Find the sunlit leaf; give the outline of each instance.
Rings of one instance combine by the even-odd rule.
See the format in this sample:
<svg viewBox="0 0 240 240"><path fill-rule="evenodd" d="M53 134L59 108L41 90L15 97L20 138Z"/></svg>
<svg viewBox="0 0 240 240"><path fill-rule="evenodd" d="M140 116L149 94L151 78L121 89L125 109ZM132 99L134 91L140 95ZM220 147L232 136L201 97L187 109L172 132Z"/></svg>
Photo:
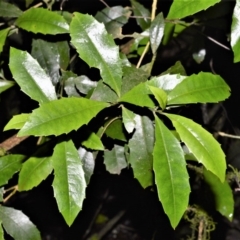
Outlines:
<svg viewBox="0 0 240 240"><path fill-rule="evenodd" d="M121 119L118 119L112 122L111 123L107 128L105 132L107 136L112 138L113 139L117 139L123 141L127 141L124 131L123 123L122 123ZM109 124L107 123L106 123L107 125Z"/></svg>
<svg viewBox="0 0 240 240"><path fill-rule="evenodd" d="M16 6L14 5L1 0L0 3L0 16L2 17L13 18L21 16L23 12Z"/></svg>
<svg viewBox="0 0 240 240"><path fill-rule="evenodd" d="M84 146L89 149L98 150L104 150L104 147L101 140L94 132L90 132L88 138L81 143Z"/></svg>
<svg viewBox="0 0 240 240"><path fill-rule="evenodd" d="M5 44L5 41L8 35L10 28L7 28L0 30L0 53L1 53ZM1 5L1 1L0 4ZM1 10L1 6L0 7Z"/></svg>
<svg viewBox="0 0 240 240"><path fill-rule="evenodd" d="M135 115L134 113L123 106L122 107L122 114L123 122L124 126L128 133L130 133L134 130L135 126L135 122L134 119Z"/></svg>
<svg viewBox="0 0 240 240"><path fill-rule="evenodd" d="M14 86L15 82L14 81L0 80L0 93L4 92L5 91L13 86Z"/></svg>
<svg viewBox="0 0 240 240"><path fill-rule="evenodd" d="M12 129L21 129L24 125L28 119L30 115L31 114L21 114L17 115L13 116L13 117L7 124L4 128L4 132L5 131Z"/></svg>
<svg viewBox="0 0 240 240"><path fill-rule="evenodd" d="M167 101L167 95L165 91L160 88L155 87L151 86L149 86L149 87L155 98L158 102L160 106L162 109L163 110L165 109Z"/></svg>
<svg viewBox="0 0 240 240"><path fill-rule="evenodd" d="M86 94L87 94L97 86L98 82L94 81L93 81L86 76L84 75L80 76L78 76L78 77L74 79L76 86L76 87L81 93Z"/></svg>

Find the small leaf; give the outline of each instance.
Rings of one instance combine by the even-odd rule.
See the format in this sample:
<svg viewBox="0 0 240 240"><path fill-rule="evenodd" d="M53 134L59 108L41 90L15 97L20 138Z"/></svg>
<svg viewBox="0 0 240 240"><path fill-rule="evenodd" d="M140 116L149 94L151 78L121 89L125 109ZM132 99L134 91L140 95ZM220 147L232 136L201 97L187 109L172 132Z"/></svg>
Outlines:
<svg viewBox="0 0 240 240"><path fill-rule="evenodd" d="M172 122L177 131L180 136L181 140L185 143L191 153L193 153L199 162L203 164L206 168L208 170L215 174L219 178L221 182L224 182L225 178L226 165L225 156L219 144L215 138L208 132L204 129L198 124L187 118L178 115L170 114L165 114Z"/></svg>
<svg viewBox="0 0 240 240"><path fill-rule="evenodd" d="M85 197L86 182L85 181L84 174L81 161L78 153L72 141L70 140L68 141L64 141L56 145L52 158L52 163L54 170L54 179L53 183L54 195L56 199L59 210L63 216L67 224L70 226L73 222L82 208L83 201Z"/></svg>
<svg viewBox="0 0 240 240"><path fill-rule="evenodd" d="M41 238L40 233L36 227L23 212L9 207L1 206L0 207L0 218L2 222L2 224L7 233L11 236L16 240L27 240L25 239L32 240L41 240Z"/></svg>
<svg viewBox="0 0 240 240"><path fill-rule="evenodd" d="M158 102L160 106L162 109L163 110L165 109L167 101L167 95L161 88L157 88L152 86L149 86L149 87L155 98Z"/></svg>
<svg viewBox="0 0 240 240"><path fill-rule="evenodd" d="M120 174L122 169L126 168L127 167L127 163L126 161L124 147L119 145L114 144L114 146L112 150L108 151L106 150L104 153L104 163L106 166L107 171L108 171L112 174Z"/></svg>
<svg viewBox="0 0 240 240"><path fill-rule="evenodd" d="M18 134L19 136L34 135L38 136L53 135L59 135L64 133L68 133L73 130L77 130L79 128L83 125L88 123L97 113L109 105L107 103L99 102L83 98L62 98L62 99L43 104L37 109L35 109L24 126L23 127Z"/></svg>
<svg viewBox="0 0 240 240"><path fill-rule="evenodd" d="M177 74L179 77L179 75L183 76L187 76L186 72L183 66L180 61L177 61L176 63L165 71L161 73L161 76L169 74L174 75L172 74Z"/></svg>
<svg viewBox="0 0 240 240"><path fill-rule="evenodd" d="M76 48L81 58L91 67L95 67L99 69L104 83L108 84L120 97L122 75L121 60L119 56L119 51L111 36L107 34L105 27L93 18L92 16L79 13L75 12L70 26L70 30L71 40L73 44Z"/></svg>
<svg viewBox="0 0 240 240"><path fill-rule="evenodd" d="M0 157L0 186L1 186L7 183L8 181L13 175L15 173L20 169L22 165L22 161L23 161L25 157L24 155L20 155L10 154L11 155L7 155Z"/></svg>
<svg viewBox="0 0 240 240"><path fill-rule="evenodd" d="M123 106L122 107L122 114L123 122L124 126L128 133L130 133L134 130L135 126L135 122L134 119L135 115L134 113Z"/></svg>
<svg viewBox="0 0 240 240"><path fill-rule="evenodd" d="M168 104L178 104L197 103L218 102L223 100L229 97L230 93L230 88L220 76L209 73L200 72L197 76L194 74L186 78L173 89L168 95Z"/></svg>
<svg viewBox="0 0 240 240"><path fill-rule="evenodd" d="M80 76L78 76L78 77L74 79L76 86L76 87L80 92L84 94L88 94L91 91L97 86L98 82L94 81L93 81L86 76L84 75Z"/></svg>
<svg viewBox="0 0 240 240"><path fill-rule="evenodd" d="M163 206L163 208L169 219L173 228L177 226L187 208L188 204L190 191L189 178L186 167L186 163L184 157L183 151L181 147L180 143L156 115L155 117L155 137L156 139L153 152L153 167L155 175L155 180L157 187L159 198Z"/></svg>
<svg viewBox="0 0 240 240"><path fill-rule="evenodd" d="M5 41L8 35L10 28L7 28L0 30L0 53L1 53L5 44ZM0 4L1 5L1 1ZM1 6L0 7L1 10Z"/></svg>
<svg viewBox="0 0 240 240"><path fill-rule="evenodd" d="M30 115L31 114L21 114L17 115L13 116L13 117L7 124L4 128L4 132L5 131L13 129L21 129L24 125L28 119Z"/></svg>
<svg viewBox="0 0 240 240"><path fill-rule="evenodd" d="M15 82L14 81L0 80L0 93L4 92L5 91L13 86L14 86Z"/></svg>
<svg viewBox="0 0 240 240"><path fill-rule="evenodd" d="M27 9L35 0L25 0L26 4L25 5Z"/></svg>
<svg viewBox="0 0 240 240"><path fill-rule="evenodd" d="M218 211L230 221L232 221L233 217L234 207L234 201L232 192L231 188L226 180L224 182L220 182L218 178L209 171L208 172L205 168L203 174L204 175L204 179L205 181L209 186L214 195L215 205L217 211Z"/></svg>
<svg viewBox="0 0 240 240"><path fill-rule="evenodd" d="M113 139L117 139L123 141L127 141L123 126L121 119L116 119L118 120L113 121L107 128L105 132L107 136Z"/></svg>
<svg viewBox="0 0 240 240"><path fill-rule="evenodd" d="M130 151L129 162L130 163L134 173L134 177L139 181L143 188L153 185L153 174L152 170L153 166L153 159L152 155L154 144L154 129L152 121L148 117L144 116L136 115L134 119L135 123L136 123L135 128L136 129L132 137L129 142L129 147Z"/></svg>
<svg viewBox="0 0 240 240"><path fill-rule="evenodd" d="M158 48L162 40L162 39L164 32L164 18L162 13L159 13L156 17L151 23L150 30L149 28L150 34L150 40L152 52L154 54L156 54Z"/></svg>
<svg viewBox="0 0 240 240"><path fill-rule="evenodd" d="M90 132L88 139L84 140L81 144L87 148L89 149L98 150L104 150L104 147L101 140L94 132Z"/></svg>
<svg viewBox="0 0 240 240"><path fill-rule="evenodd" d="M23 12L16 6L12 4L5 2L1 0L0 3L0 15L1 17L14 18L21 16Z"/></svg>
<svg viewBox="0 0 240 240"><path fill-rule="evenodd" d="M24 51L18 50L14 48L11 48L10 53L10 61L9 66L14 78L20 86L22 91L35 100L41 103L46 102L57 99L56 93L54 88L49 77L39 65L37 61L33 59L31 55Z"/></svg>
<svg viewBox="0 0 240 240"><path fill-rule="evenodd" d="M29 31L35 33L50 34L54 35L58 34L67 33L69 32L69 26L65 19L57 13L41 8L30 8L30 9L26 11L19 17L15 23L17 26L27 31Z"/></svg>

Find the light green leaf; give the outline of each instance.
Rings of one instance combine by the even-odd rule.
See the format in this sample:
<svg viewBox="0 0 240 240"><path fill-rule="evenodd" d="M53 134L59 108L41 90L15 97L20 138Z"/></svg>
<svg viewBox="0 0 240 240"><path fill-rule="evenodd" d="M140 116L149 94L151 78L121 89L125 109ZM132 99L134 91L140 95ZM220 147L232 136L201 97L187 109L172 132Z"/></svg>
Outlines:
<svg viewBox="0 0 240 240"><path fill-rule="evenodd" d="M18 134L19 136L34 135L38 136L53 135L59 135L64 133L68 133L73 130L77 130L79 128L83 125L88 123L97 113L108 106L108 103L99 102L83 98L62 98L62 99L43 104L37 109L35 109L24 126L23 127Z"/></svg>
<svg viewBox="0 0 240 240"><path fill-rule="evenodd" d="M154 129L152 121L148 117L144 116L136 115L134 119L135 123L136 123L135 128L136 129L132 137L129 142L129 147L130 151L129 162L130 163L134 173L134 177L139 181L143 188L153 185L153 174L152 170L153 166L153 158L152 154L154 145Z"/></svg>
<svg viewBox="0 0 240 240"><path fill-rule="evenodd" d="M21 88L21 90L33 99L41 103L46 102L57 99L56 93L51 81L49 77L39 65L37 61L33 59L31 55L24 51L18 50L14 48L11 48L10 53L10 61L9 66L14 78Z"/></svg>
<svg viewBox="0 0 240 240"><path fill-rule="evenodd" d="M73 44L76 48L80 56L90 67L94 67L100 69L100 73L104 82L107 84L120 96L121 88L122 71L121 64L121 60L119 56L119 50L112 38L112 36L108 35L104 25L100 23L91 16L90 15L82 14L75 12L70 26L70 30L71 40Z"/></svg>
<svg viewBox="0 0 240 240"><path fill-rule="evenodd" d="M155 87L151 86L149 86L149 87L155 98L158 102L160 106L162 109L163 110L165 109L167 101L167 95L165 91L160 88Z"/></svg>
<svg viewBox="0 0 240 240"><path fill-rule="evenodd" d="M16 6L12 4L2 1L0 1L0 16L2 17L13 18L21 16L23 12Z"/></svg>
<svg viewBox="0 0 240 240"><path fill-rule="evenodd" d="M205 10L210 7L214 5L219 2L221 1L219 0L178 0L174 0L170 8L167 18L170 19L178 19L186 17L194 14L200 11Z"/></svg>
<svg viewBox="0 0 240 240"><path fill-rule="evenodd" d="M233 197L232 190L227 181L222 182L214 175L209 171L207 171L204 167L204 169L203 173L205 182L208 184L211 190L214 195L215 205L217 211L218 211L230 221L232 221L233 217L234 207L234 201Z"/></svg>
<svg viewBox="0 0 240 240"><path fill-rule="evenodd" d="M98 150L104 150L104 147L101 140L94 132L90 132L88 138L81 143L84 146L89 149Z"/></svg>
<svg viewBox="0 0 240 240"><path fill-rule="evenodd" d="M135 126L135 122L134 119L135 115L134 113L123 106L122 107L122 114L123 122L124 126L128 133L130 133L134 130Z"/></svg>
<svg viewBox="0 0 240 240"><path fill-rule="evenodd" d="M85 197L86 182L85 179L81 161L78 153L72 141L70 140L68 141L64 141L56 145L52 158L52 163L54 170L54 179L53 183L54 195L56 199L59 210L63 216L67 224L70 226L73 222L82 208L83 201Z"/></svg>
<svg viewBox="0 0 240 240"><path fill-rule="evenodd" d="M14 81L0 80L0 93L4 92L5 91L13 86L14 86L15 82Z"/></svg>
<svg viewBox="0 0 240 240"><path fill-rule="evenodd" d="M4 128L4 132L5 131L13 129L21 129L24 125L28 119L30 115L31 114L18 114L20 115L16 115L12 117L12 118L7 124Z"/></svg>
<svg viewBox="0 0 240 240"><path fill-rule="evenodd" d="M182 149L180 143L166 126L162 122L156 115L155 117L155 143L153 153L153 167L155 175L155 180L157 187L159 198L163 206L163 208L169 219L173 228L177 226L187 208L188 204L190 191L189 178L184 157L184 154Z"/></svg>
<svg viewBox="0 0 240 240"><path fill-rule="evenodd" d="M22 155L8 154L10 155L7 155L0 157L0 186L6 184L8 181L13 175L15 173L20 169L22 165L22 162L26 156Z"/></svg>
<svg viewBox="0 0 240 240"><path fill-rule="evenodd" d="M218 102L224 100L230 96L230 88L225 82L219 75L215 75L210 73L201 72L196 75L194 74L186 78L173 89L168 95L168 104L178 104L197 103L201 103Z"/></svg>
<svg viewBox="0 0 240 240"><path fill-rule="evenodd" d="M150 34L150 40L152 52L154 54L156 54L158 48L162 40L162 39L164 32L164 18L162 13L159 13L156 17L151 23L150 30L149 28Z"/></svg>
<svg viewBox="0 0 240 240"><path fill-rule="evenodd" d="M27 31L35 33L48 34L54 35L58 34L67 33L69 32L69 26L65 19L57 13L41 8L30 8L30 9L26 11L19 17L15 23L17 26Z"/></svg>
<svg viewBox="0 0 240 240"><path fill-rule="evenodd" d="M0 240L5 240L4 236L4 232L2 226L2 222L0 219Z"/></svg>
<svg viewBox="0 0 240 240"><path fill-rule="evenodd" d="M127 167L127 163L126 161L124 147L116 144L114 144L114 146L112 150L108 151L104 151L104 163L106 166L107 171L108 171L112 174L120 174L122 169L126 168Z"/></svg>
<svg viewBox="0 0 240 240"><path fill-rule="evenodd" d="M0 53L1 53L5 44L5 41L8 35L10 28L7 28L0 30ZM1 1L0 4L1 5ZM1 10L1 6L0 7Z"/></svg>
<svg viewBox="0 0 240 240"><path fill-rule="evenodd" d="M231 34L231 43L232 49L234 53L234 61L235 63L240 61L240 17L239 19L240 13L240 0L236 0L236 5L235 5L232 17Z"/></svg>
<svg viewBox="0 0 240 240"><path fill-rule="evenodd" d="M0 202L4 201L3 200L4 188L5 187L1 187L0 190ZM0 221L1 221L1 220L0 219ZM1 239L1 238L0 237L0 239Z"/></svg>
<svg viewBox="0 0 240 240"><path fill-rule="evenodd" d="M165 114L172 122L174 126L179 134L181 139L186 145L191 153L193 153L199 162L203 164L206 168L208 170L215 174L219 178L221 182L224 182L225 178L226 165L225 156L219 144L215 138L208 132L204 129L198 124L187 118L178 115L170 114Z"/></svg>
<svg viewBox="0 0 240 240"><path fill-rule="evenodd" d="M2 224L7 233L11 236L16 240L40 240L42 239L40 235L40 233L36 227L30 220L23 212L9 207L1 206L0 207L0 218L2 222Z"/></svg>
<svg viewBox="0 0 240 240"><path fill-rule="evenodd" d="M123 124L121 120L122 119L118 119L111 122L111 123L107 128L105 132L107 136L113 139L117 139L123 141L127 141L126 136L124 132ZM108 121L106 124L108 125Z"/></svg>

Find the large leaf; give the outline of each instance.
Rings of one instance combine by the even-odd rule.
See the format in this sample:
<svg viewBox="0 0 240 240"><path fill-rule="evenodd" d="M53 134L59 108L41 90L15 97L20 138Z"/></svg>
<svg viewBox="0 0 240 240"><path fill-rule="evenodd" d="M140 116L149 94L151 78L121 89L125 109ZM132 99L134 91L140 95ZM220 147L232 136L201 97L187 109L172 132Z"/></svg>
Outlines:
<svg viewBox="0 0 240 240"><path fill-rule="evenodd" d="M230 88L220 76L209 73L200 72L197 76L194 74L186 78L173 89L168 95L168 104L178 104L197 103L218 102L223 100L229 97L230 93Z"/></svg>
<svg viewBox="0 0 240 240"><path fill-rule="evenodd" d="M32 240L41 240L42 238L41 239L40 233L36 227L25 214L21 211L8 207L0 206L0 218L2 222L4 228L8 234L12 236L15 240L27 240L25 239Z"/></svg>
<svg viewBox="0 0 240 240"><path fill-rule="evenodd" d="M104 108L108 106L108 103L99 102L83 98L62 98L62 99L43 104L37 109L33 111L28 120L18 134L19 136L34 135L38 136L51 135L59 135L64 133L68 133L73 130L76 130L83 125L88 123L96 114Z"/></svg>
<svg viewBox="0 0 240 240"><path fill-rule="evenodd" d="M234 201L233 197L232 190L227 181L225 180L223 183L219 181L219 179L209 171L208 172L205 168L203 173L205 182L209 185L209 186L211 190L214 195L215 204L216 210L220 212L220 213L231 221L232 221L233 217L234 205Z"/></svg>
<svg viewBox="0 0 240 240"><path fill-rule="evenodd" d="M83 201L85 197L86 182L85 179L81 161L78 153L72 141L70 140L68 141L64 141L60 143L55 147L54 152L52 158L52 163L54 170L54 179L53 183L54 195L56 199L58 206L59 210L63 216L67 224L70 226L82 208Z"/></svg>
<svg viewBox="0 0 240 240"><path fill-rule="evenodd" d="M154 129L152 121L148 117L144 116L136 115L134 119L135 123L136 123L135 127L135 131L132 137L129 142L129 147L130 151L129 162L133 168L134 176L140 183L144 188L148 187L153 185L153 174L152 170L153 164L153 158L152 154L154 145Z"/></svg>
<svg viewBox="0 0 240 240"><path fill-rule="evenodd" d="M74 13L74 16L70 26L70 30L71 40L73 44L76 48L80 56L89 66L98 68L102 77L103 81L107 84L120 96L121 88L121 81L122 75L121 60L119 56L119 51L111 36L107 32L104 25L95 20L92 16L78 13Z"/></svg>
<svg viewBox="0 0 240 240"><path fill-rule="evenodd" d="M2 52L5 42L6 39L9 31L10 29L11 28L6 28L1 30L0 31L0 54ZM1 6L1 1L0 4Z"/></svg>
<svg viewBox="0 0 240 240"><path fill-rule="evenodd" d="M6 184L8 181L13 175L15 173L20 169L22 165L22 161L24 160L25 156L23 155L17 155L12 154L1 157L0 158L0 186Z"/></svg>
<svg viewBox="0 0 240 240"><path fill-rule="evenodd" d="M29 31L35 33L50 34L54 35L64 33L68 33L69 31L69 26L65 19L60 15L57 13L41 8L30 8L30 9L26 11L19 17L15 23L17 26L27 31Z"/></svg>
<svg viewBox="0 0 240 240"><path fill-rule="evenodd" d="M179 142L167 127L163 123L156 115L155 120L155 143L153 153L153 167L155 175L155 181L157 186L159 198L163 206L165 212L169 218L172 226L174 228L177 226L187 208L188 204L189 196L190 191L189 178L186 167L186 163L184 157L183 151Z"/></svg>
<svg viewBox="0 0 240 240"><path fill-rule="evenodd" d="M33 59L31 55L24 51L18 50L14 48L11 48L10 53L10 61L9 66L15 80L20 86L22 91L28 95L33 99L41 103L46 102L57 99L56 93L51 81L49 77L40 66L37 61Z"/></svg>
<svg viewBox="0 0 240 240"><path fill-rule="evenodd" d="M5 131L12 129L21 129L24 125L28 119L30 115L31 114L18 114L20 115L16 115L12 117L12 118L7 124L4 128L4 132Z"/></svg>
<svg viewBox="0 0 240 240"><path fill-rule="evenodd" d="M3 17L12 18L21 16L23 12L16 6L14 5L1 0L0 3L0 16Z"/></svg>
<svg viewBox="0 0 240 240"><path fill-rule="evenodd" d="M172 122L178 133L181 139L186 145L191 153L193 153L199 162L203 164L206 168L208 170L215 174L223 183L225 179L226 164L225 157L220 145L212 135L204 129L198 124L187 118L178 115L170 114L165 114Z"/></svg>
<svg viewBox="0 0 240 240"><path fill-rule="evenodd" d="M221 1L219 0L183 0L174 0L169 11L167 18L170 19L174 19L183 18L194 14L200 11L205 10L210 7L214 5L219 2Z"/></svg>
<svg viewBox="0 0 240 240"><path fill-rule="evenodd" d="M13 86L14 86L15 82L14 81L0 80L0 93L1 93Z"/></svg>

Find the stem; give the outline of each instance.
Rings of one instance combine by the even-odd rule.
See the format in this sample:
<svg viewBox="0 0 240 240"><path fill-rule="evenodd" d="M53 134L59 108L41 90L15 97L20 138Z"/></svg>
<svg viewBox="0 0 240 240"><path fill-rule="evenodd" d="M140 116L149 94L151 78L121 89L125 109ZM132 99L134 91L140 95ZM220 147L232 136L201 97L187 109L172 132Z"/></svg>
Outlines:
<svg viewBox="0 0 240 240"><path fill-rule="evenodd" d="M6 190L5 191L5 192L9 191L13 189L13 190L7 197L3 199L3 203L6 203L18 190L18 185L14 185L16 186L10 188Z"/></svg>
<svg viewBox="0 0 240 240"><path fill-rule="evenodd" d="M112 119L111 119L103 129L103 130L99 137L102 138L103 135L108 127L116 120L122 118L120 117L116 117Z"/></svg>

